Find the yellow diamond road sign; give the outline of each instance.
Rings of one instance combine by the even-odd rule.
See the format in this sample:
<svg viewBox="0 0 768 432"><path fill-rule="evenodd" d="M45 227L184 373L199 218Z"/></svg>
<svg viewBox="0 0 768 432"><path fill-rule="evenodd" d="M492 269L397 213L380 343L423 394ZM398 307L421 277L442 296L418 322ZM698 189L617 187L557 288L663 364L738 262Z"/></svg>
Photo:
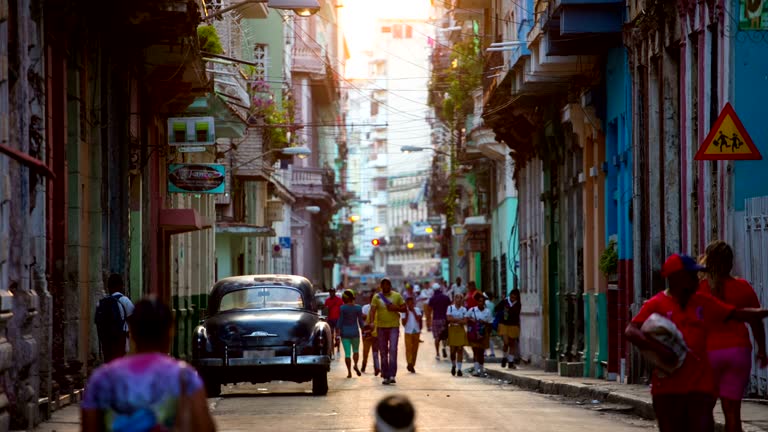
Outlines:
<svg viewBox="0 0 768 432"><path fill-rule="evenodd" d="M763 158L738 117L730 103L727 103L710 132L703 142L696 155L694 160L760 160Z"/></svg>

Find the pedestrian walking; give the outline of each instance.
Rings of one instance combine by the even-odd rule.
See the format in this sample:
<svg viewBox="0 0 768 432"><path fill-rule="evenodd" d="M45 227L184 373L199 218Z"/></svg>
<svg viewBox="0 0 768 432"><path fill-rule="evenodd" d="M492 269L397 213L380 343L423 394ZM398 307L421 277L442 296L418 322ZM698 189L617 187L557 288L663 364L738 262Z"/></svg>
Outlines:
<svg viewBox="0 0 768 432"><path fill-rule="evenodd" d="M454 282L450 287L448 293L449 298L453 299L455 295L460 294L463 296L466 294L467 288L463 285L461 277L457 277Z"/></svg>
<svg viewBox="0 0 768 432"><path fill-rule="evenodd" d="M496 317L495 310L495 295L489 291L485 293L485 303L486 307L490 312L491 316L494 317L494 322ZM496 330L492 324L490 328L489 347L490 353L487 357L490 358L496 358L494 345L496 334Z"/></svg>
<svg viewBox="0 0 768 432"><path fill-rule="evenodd" d="M478 290L475 294L475 303L478 305L470 309L467 313L467 321L468 319L467 332L468 340L473 351L474 364L473 375L480 376L485 373L484 367L485 351L489 346L491 330L491 325L494 319L490 310L486 307L485 296Z"/></svg>
<svg viewBox="0 0 768 432"><path fill-rule="evenodd" d="M448 333L448 344L450 348L450 357L452 365L451 375L462 377L463 348L468 345L467 336L465 326L467 322L467 309L463 306L464 300L462 294L456 294L452 305L448 307L447 311Z"/></svg>
<svg viewBox="0 0 768 432"><path fill-rule="evenodd" d="M410 373L415 373L415 365L419 348L420 338L423 321L423 312L419 308L415 306L415 299L409 296L406 300L406 311L401 314L402 323L404 328L405 347L406 351L407 369Z"/></svg>
<svg viewBox="0 0 768 432"><path fill-rule="evenodd" d="M369 353L372 352L372 359L374 367L374 376L378 376L380 372L379 346L376 326L372 319L370 311L371 307L370 300L376 295L374 291L369 299L368 303L362 307L362 311L365 318L365 324L362 331L363 337L363 358L361 372L366 373L367 362Z"/></svg>
<svg viewBox="0 0 768 432"><path fill-rule="evenodd" d="M744 323L730 320L712 329L707 335L707 351L713 373L714 383L719 392L727 432L742 432L741 411L741 402L746 388L749 383L752 365L753 348L748 329ZM737 308L760 308L760 303L752 286L746 280L731 276L734 257L732 248L725 241L714 241L707 246L705 255L706 277L700 283L700 290L711 294L718 299ZM749 322L757 347L757 358L759 366L763 368L767 366L765 330L762 322L758 320Z"/></svg>
<svg viewBox="0 0 768 432"><path fill-rule="evenodd" d="M657 367L653 372L651 390L653 405L660 432L688 431L703 432L714 431L713 409L716 401L716 388L707 352L707 334L729 320L748 322L765 318L768 314L768 310L756 309L738 309L721 301L709 294L700 291L697 273L706 269L689 256L674 254L668 258L662 267L662 276L668 280L668 288L646 301L639 312L632 320L625 332L628 339L648 356L656 359ZM668 320L677 327L686 345L679 355L669 346L654 337L652 333L645 333L642 328L648 319L657 321Z"/></svg>
<svg viewBox="0 0 768 432"><path fill-rule="evenodd" d="M338 353L340 350L340 335L338 327L338 321L341 307L343 304L343 300L336 295L336 289L332 287L328 290L330 296L326 299L324 304L328 312L327 321L331 329L334 339L334 346Z"/></svg>
<svg viewBox="0 0 768 432"><path fill-rule="evenodd" d="M360 331L364 324L363 314L361 306L354 304L355 298L354 292L348 289L343 292L342 299L344 303L340 308L339 325L342 344L344 349L345 361L348 373L347 378L352 378L352 360L354 360L354 371L359 376L362 374L358 367L359 355Z"/></svg>
<svg viewBox="0 0 768 432"><path fill-rule="evenodd" d="M416 306L420 308L423 311L427 329L432 329L432 309L430 305L429 306L429 301L432 297L434 293L434 289L425 282L421 290L417 299Z"/></svg>
<svg viewBox="0 0 768 432"><path fill-rule="evenodd" d="M156 299L148 298L137 302L133 313L129 318L130 335L136 350L135 354L117 359L96 369L88 381L81 406L82 430L86 432L105 431L134 431L171 430L200 432L215 431L215 426L209 410L203 382L194 368L167 355L170 350L173 336L174 320L170 308Z"/></svg>
<svg viewBox="0 0 768 432"><path fill-rule="evenodd" d="M478 292L476 287L476 283L473 281L469 281L467 285L467 292L465 296L465 306L468 310L478 305L477 304L475 298L475 294Z"/></svg>
<svg viewBox="0 0 768 432"><path fill-rule="evenodd" d="M95 311L95 321L99 342L105 362L109 362L126 354L129 350L129 331L128 320L134 310L134 305L128 297L124 295L124 285L122 276L118 274L111 274L108 278L107 283L108 295L100 300Z"/></svg>
<svg viewBox="0 0 768 432"><path fill-rule="evenodd" d="M446 346L448 337L447 316L447 309L452 303L450 298L440 289L435 289L428 303L433 312L432 326L431 328L433 335L436 355L435 359L440 361L440 344L443 343L442 352L443 358L447 358Z"/></svg>
<svg viewBox="0 0 768 432"><path fill-rule="evenodd" d="M415 432L415 409L407 397L399 395L392 395L384 398L377 405L375 411L375 417L374 432Z"/></svg>
<svg viewBox="0 0 768 432"><path fill-rule="evenodd" d="M391 282L387 277L380 281L380 291L373 298L371 304L371 311L372 319L377 328L381 366L383 380L382 384L387 385L396 383L398 342L399 338L400 314L406 310L405 303L401 295L393 291Z"/></svg>
<svg viewBox="0 0 768 432"><path fill-rule="evenodd" d="M499 302L496 306L495 311L496 315L495 319L498 323L498 334L502 337L503 343L501 363L501 367L507 367L510 369L517 369L515 364L519 359L520 314L521 311L520 292L517 288L510 291L508 297Z"/></svg>

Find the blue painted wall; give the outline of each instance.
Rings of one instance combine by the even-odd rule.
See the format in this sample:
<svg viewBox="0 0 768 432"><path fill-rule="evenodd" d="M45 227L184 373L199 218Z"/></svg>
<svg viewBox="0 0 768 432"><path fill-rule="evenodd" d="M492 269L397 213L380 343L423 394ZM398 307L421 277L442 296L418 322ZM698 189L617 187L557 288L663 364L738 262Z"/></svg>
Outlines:
<svg viewBox="0 0 768 432"><path fill-rule="evenodd" d="M731 38L734 50L733 73L733 84L734 92L733 105L736 112L764 159L759 161L736 161L734 175L735 207L736 211L744 211L745 199L768 194L768 130L765 126L766 118L764 103L768 98L768 44L759 36L756 41L752 41L749 35L764 36L759 32L738 32L738 23L732 23L735 36ZM734 10L738 10L739 2L734 0Z"/></svg>
<svg viewBox="0 0 768 432"><path fill-rule="evenodd" d="M619 259L632 259L633 243L632 225L630 219L630 206L632 199L631 108L631 85L627 55L624 47L618 47L609 51L606 64L606 155L608 172L606 176L606 224L606 241L612 235L618 235Z"/></svg>
<svg viewBox="0 0 768 432"><path fill-rule="evenodd" d="M492 258L501 259L502 254L506 254L507 262L507 291L512 290L515 276L520 272L517 266L519 262L519 241L517 225L517 216L518 199L510 197L505 199L492 213L491 242L491 248ZM492 287L485 287L486 290Z"/></svg>

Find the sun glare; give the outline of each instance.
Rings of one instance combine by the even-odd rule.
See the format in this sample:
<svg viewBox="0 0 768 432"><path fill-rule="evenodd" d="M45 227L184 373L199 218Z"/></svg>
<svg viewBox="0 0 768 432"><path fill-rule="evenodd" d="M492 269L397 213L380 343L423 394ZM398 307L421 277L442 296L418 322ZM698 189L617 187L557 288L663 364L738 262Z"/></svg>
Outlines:
<svg viewBox="0 0 768 432"><path fill-rule="evenodd" d="M377 19L428 19L431 11L430 0L387 0L383 1L365 0L344 0L343 7L339 9L341 25L350 51L351 57L347 66L347 77L364 77L367 65L360 61L361 54L373 48Z"/></svg>

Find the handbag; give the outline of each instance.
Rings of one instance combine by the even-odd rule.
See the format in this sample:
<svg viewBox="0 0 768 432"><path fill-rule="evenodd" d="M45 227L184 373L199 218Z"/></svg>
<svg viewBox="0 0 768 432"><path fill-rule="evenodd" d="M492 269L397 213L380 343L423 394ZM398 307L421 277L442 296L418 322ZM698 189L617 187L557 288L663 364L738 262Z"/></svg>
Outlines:
<svg viewBox="0 0 768 432"><path fill-rule="evenodd" d="M467 330L467 337L470 342L479 342L483 340L485 331L485 327L484 323L477 319L476 312L473 312L474 320L468 323Z"/></svg>

